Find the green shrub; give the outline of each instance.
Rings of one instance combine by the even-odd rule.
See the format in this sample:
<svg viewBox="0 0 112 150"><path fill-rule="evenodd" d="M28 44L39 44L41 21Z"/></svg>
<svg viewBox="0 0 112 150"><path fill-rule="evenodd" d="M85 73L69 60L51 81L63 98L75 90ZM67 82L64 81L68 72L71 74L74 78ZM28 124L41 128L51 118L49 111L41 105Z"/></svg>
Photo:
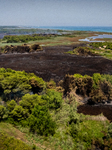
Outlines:
<svg viewBox="0 0 112 150"><path fill-rule="evenodd" d="M108 128L107 135L109 138L112 138L112 124L111 122Z"/></svg>
<svg viewBox="0 0 112 150"><path fill-rule="evenodd" d="M80 74L74 74L73 77L78 78L82 78L84 77Z"/></svg>
<svg viewBox="0 0 112 150"><path fill-rule="evenodd" d="M84 121L79 123L75 123L71 122L73 123L69 126L70 131L70 135L73 137L75 145L76 148L78 143L82 143L83 146L85 150L87 149L91 149L91 145L93 140L96 141L99 139L100 140L102 140L104 136L105 131L106 133L106 128L104 128L104 126L103 122L92 120L82 120Z"/></svg>
<svg viewBox="0 0 112 150"><path fill-rule="evenodd" d="M41 96L36 94L30 95L31 94L27 94L23 96L21 101L19 102L20 106L21 106L25 109L28 110L28 111L31 115L32 109L33 109L35 105L42 105L46 104L46 101L42 99L41 100Z"/></svg>
<svg viewBox="0 0 112 150"><path fill-rule="evenodd" d="M18 123L22 120L23 120L27 119L28 115L28 111L26 111L26 110L21 107L23 106L16 105L15 107L11 112L9 116L11 118L16 122L18 122Z"/></svg>
<svg viewBox="0 0 112 150"><path fill-rule="evenodd" d="M14 100L12 100L7 103L7 108L9 111L9 112L13 111L13 110L17 104L16 103Z"/></svg>
<svg viewBox="0 0 112 150"><path fill-rule="evenodd" d="M3 93L0 93L4 98L4 100L18 99L22 97L23 95L32 91L35 93L38 93L42 91L42 90L46 88L46 84L43 80L43 79L36 76L32 73L29 73L29 74L24 71L15 71L9 68L5 70L4 68L0 68L0 88L2 92Z"/></svg>
<svg viewBox="0 0 112 150"><path fill-rule="evenodd" d="M13 139L15 138L9 136L6 134L2 132L0 132L0 150L34 150L32 148L21 141L17 139Z"/></svg>
<svg viewBox="0 0 112 150"><path fill-rule="evenodd" d="M8 35L4 36L3 40L6 40L8 44L9 43L14 43L25 42L32 41L41 40L50 39L50 37L46 35L47 36L44 36L36 34L31 34L33 35Z"/></svg>
<svg viewBox="0 0 112 150"><path fill-rule="evenodd" d="M93 84L93 88L95 88L95 89L99 87L99 81L101 80L101 76L100 73L94 73L92 77L94 82Z"/></svg>
<svg viewBox="0 0 112 150"><path fill-rule="evenodd" d="M54 121L52 119L48 110L46 106L42 106L36 105L33 110L32 113L29 118L29 122L30 130L34 133L36 133L40 135L46 135L44 136L53 135L55 133L56 125Z"/></svg>
<svg viewBox="0 0 112 150"><path fill-rule="evenodd" d="M52 89L51 89L47 90L47 91L45 95L42 95L42 99L46 100L48 104L48 107L51 109L57 109L61 107L62 101L62 94Z"/></svg>
<svg viewBox="0 0 112 150"><path fill-rule="evenodd" d="M6 108L4 106L0 105L0 122L2 120L6 112Z"/></svg>

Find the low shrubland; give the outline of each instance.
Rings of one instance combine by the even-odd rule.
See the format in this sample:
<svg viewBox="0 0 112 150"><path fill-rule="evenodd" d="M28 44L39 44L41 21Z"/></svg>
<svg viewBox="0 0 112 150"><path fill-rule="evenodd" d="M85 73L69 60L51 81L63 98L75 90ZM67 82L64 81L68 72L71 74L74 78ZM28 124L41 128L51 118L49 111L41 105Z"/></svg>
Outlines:
<svg viewBox="0 0 112 150"><path fill-rule="evenodd" d="M99 47L112 50L112 42L92 42L94 43L90 43L89 45L94 47L95 48L101 48Z"/></svg>
<svg viewBox="0 0 112 150"><path fill-rule="evenodd" d="M25 43L29 41L33 41L40 40L50 39L51 36L49 35L44 35L35 34L31 35L11 35L13 36L9 35L4 36L3 41L6 41L6 43L21 43L19 42Z"/></svg>
<svg viewBox="0 0 112 150"><path fill-rule="evenodd" d="M27 145L23 142L20 140L18 140L14 138L7 135L6 133L0 132L0 149L3 150L16 150L14 149L18 150L22 150L20 149L25 150L33 150L33 148L31 148L31 147Z"/></svg>
<svg viewBox="0 0 112 150"><path fill-rule="evenodd" d="M111 47L112 44L107 43L111 46L106 46L105 45L106 43L101 44L103 43L99 42L101 43L96 42L98 43L91 43L89 46L85 47L78 47L74 49L71 51L65 52L69 54L74 54L80 56L87 56L85 57L90 56L102 56L109 59L112 59L112 51ZM100 46L102 47L99 47Z"/></svg>
<svg viewBox="0 0 112 150"><path fill-rule="evenodd" d="M73 54L81 56L97 56L99 55L94 52L94 50L93 52L91 48L85 47L79 47L75 48L73 51L69 51L66 53Z"/></svg>
<svg viewBox="0 0 112 150"><path fill-rule="evenodd" d="M79 74L71 75L66 75L63 81L60 82L60 86L56 88L56 85L54 81L47 82L47 83L40 78L31 73L27 73L23 71L13 71L15 70L0 68L0 92L1 96L0 103L0 124L4 124L4 132L0 132L0 141L2 144L3 149L7 149L16 148L16 143L19 144L18 148L24 149L28 146L22 142L6 134L11 133L13 131L9 131L5 130L5 124L11 124L20 130L26 135L31 146L26 149L32 149L30 148L36 149L36 146L41 145L41 147L52 149L61 149L65 150L70 149L72 150L77 149L88 150L94 148L101 148L102 150L106 148L111 149L112 144L112 135L111 130L112 126L108 120L99 120L93 116L86 116L82 114L77 113L77 106L79 103L76 99L75 95L81 95L84 97L89 97L89 104L101 103L103 98L103 100L107 101L107 99L111 101L111 93L112 77L109 75L101 75L97 73L92 75L92 77L87 75L83 76ZM1 131L1 125L0 128Z"/></svg>

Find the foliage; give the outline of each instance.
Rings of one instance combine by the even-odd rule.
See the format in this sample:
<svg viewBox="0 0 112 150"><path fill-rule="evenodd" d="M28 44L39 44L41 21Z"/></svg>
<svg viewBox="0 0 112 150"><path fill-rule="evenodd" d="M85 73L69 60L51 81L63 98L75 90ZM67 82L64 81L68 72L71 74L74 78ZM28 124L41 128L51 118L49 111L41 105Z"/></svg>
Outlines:
<svg viewBox="0 0 112 150"><path fill-rule="evenodd" d="M30 95L31 94L27 94L23 96L21 101L19 102L20 106L21 106L25 109L31 114L32 110L33 109L35 105L42 105L46 104L46 101L41 99L41 96L36 94Z"/></svg>
<svg viewBox="0 0 112 150"><path fill-rule="evenodd" d="M7 108L9 112L13 111L16 105L17 105L15 101L14 100L10 100L12 101L7 102Z"/></svg>
<svg viewBox="0 0 112 150"><path fill-rule="evenodd" d="M112 86L112 75L106 74L103 75L102 73L101 77L102 79L107 81L111 83Z"/></svg>
<svg viewBox="0 0 112 150"><path fill-rule="evenodd" d="M8 121L13 124L20 126L21 130L24 128L25 133L27 132L29 139L36 142L43 141L42 145L48 145L44 147L46 148L52 146L53 148L58 149L88 149L92 149L91 147L92 145L98 147L98 146L103 150L102 146L106 146L105 137L108 142L108 146L112 147L111 146L112 141L111 140L112 133L111 128L112 128L111 123L108 128L106 121L99 121L88 119L85 115L77 113L77 107L75 97L75 95L72 95L72 100L70 104L66 98L62 101L62 94L56 91L56 89L46 89L46 85L44 81L33 74L32 73L28 74L25 72L19 72L9 69L0 68L0 82L1 84L5 77L9 83L8 78L11 76L20 76L23 81L20 81L21 84L27 84L31 86L30 91L36 92L36 89L41 88L45 90L41 93L42 95L33 94L31 95L28 93L22 96L19 101L15 100L10 100L6 103L6 109L4 106L0 106L0 112L3 119L7 110L8 114ZM73 90L78 93L85 94L91 98L95 99L96 96L101 96L106 96L106 98L110 98L109 96L111 88L111 84L112 84L110 75L101 75L97 73L92 76L85 75L83 76L79 74L71 75L67 75L64 80L62 84L63 88L69 91ZM11 84L9 89L7 85L7 89L12 91L16 88L16 84L10 82ZM6 88L0 84L0 89ZM99 88L94 88L94 83ZM90 115L88 118L93 118ZM9 131L9 128L7 132L11 134ZM22 144L18 143L19 145L18 147ZM20 84L18 80L17 83ZM47 140L45 139L47 135ZM6 127L3 128L6 130ZM107 134L107 137L104 136ZM35 146L32 147L35 149ZM11 145L7 148L11 147ZM1 143L1 138L0 141ZM20 148L23 149L25 148Z"/></svg>
<svg viewBox="0 0 112 150"><path fill-rule="evenodd" d="M42 99L46 100L48 104L48 107L51 109L57 109L61 107L62 101L62 94L58 92L53 89L49 89L49 91L48 89L45 95L42 95Z"/></svg>
<svg viewBox="0 0 112 150"><path fill-rule="evenodd" d="M106 49L108 49L112 50L112 42L93 42L95 43L90 43L89 45L94 47L97 48L102 47L102 48L106 47Z"/></svg>
<svg viewBox="0 0 112 150"><path fill-rule="evenodd" d="M83 56L97 56L97 54L95 54L93 50L88 47L78 47L74 49L74 50L66 52L66 53L71 54L73 54Z"/></svg>
<svg viewBox="0 0 112 150"><path fill-rule="evenodd" d="M53 135L55 132L56 125L54 121L52 119L46 106L42 106L36 105L33 110L32 113L29 118L29 122L30 130L35 133L42 135L48 136L49 135Z"/></svg>
<svg viewBox="0 0 112 150"><path fill-rule="evenodd" d="M1 94L1 96L5 97L3 98L7 100L15 99L21 97L25 94L36 88L38 89L37 93L44 88L45 88L45 83L42 78L40 78L36 76L32 73L29 73L29 74L24 71L15 71L11 69L8 69L0 68L0 87L1 91L4 91Z"/></svg>
<svg viewBox="0 0 112 150"><path fill-rule="evenodd" d="M2 120L6 112L6 108L4 106L0 105L0 122Z"/></svg>
<svg viewBox="0 0 112 150"><path fill-rule="evenodd" d="M110 123L110 125L108 127L107 136L110 138L112 138L112 123Z"/></svg>
<svg viewBox="0 0 112 150"><path fill-rule="evenodd" d="M19 122L28 118L28 113L24 108L23 110L22 106L16 105L14 109L13 109L9 115L9 118L12 118L14 121L19 123Z"/></svg>
<svg viewBox="0 0 112 150"><path fill-rule="evenodd" d="M44 37L44 35L34 34L32 35L11 35L13 36L9 35L4 36L3 40L6 40L8 44L9 43L16 43L20 42L24 43L25 42L32 41L41 40L50 39L50 36L49 35L45 35Z"/></svg>
<svg viewBox="0 0 112 150"><path fill-rule="evenodd" d="M88 121L84 119L84 115L82 118L81 114L79 114L75 112L75 114L74 116L72 112L72 122L71 120L71 116L70 119L71 124L69 126L69 134L73 137L76 149L78 147L78 143L81 143L85 150L86 149L91 148L91 144L93 139L95 140L100 139L102 139L104 136L103 132L106 131L106 127L104 130L104 126L103 123L99 121L100 122L93 120L88 120Z"/></svg>
<svg viewBox="0 0 112 150"><path fill-rule="evenodd" d="M82 78L84 77L80 74L74 74L73 77L78 78Z"/></svg>
<svg viewBox="0 0 112 150"><path fill-rule="evenodd" d="M0 149L3 150L34 150L32 148L21 141L12 137L8 136L6 133L0 132Z"/></svg>
<svg viewBox="0 0 112 150"><path fill-rule="evenodd" d="M100 80L101 80L101 76L100 73L94 73L92 77L94 82L93 84L93 88L98 88Z"/></svg>

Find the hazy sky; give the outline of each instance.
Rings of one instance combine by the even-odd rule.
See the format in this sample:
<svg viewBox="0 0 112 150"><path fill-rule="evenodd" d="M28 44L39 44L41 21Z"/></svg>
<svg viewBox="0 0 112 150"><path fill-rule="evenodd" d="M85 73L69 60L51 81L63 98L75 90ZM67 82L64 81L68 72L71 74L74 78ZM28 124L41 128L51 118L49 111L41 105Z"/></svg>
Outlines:
<svg viewBox="0 0 112 150"><path fill-rule="evenodd" d="M25 25L30 26L28 25L37 26L112 26L112 0L0 0L0 25Z"/></svg>

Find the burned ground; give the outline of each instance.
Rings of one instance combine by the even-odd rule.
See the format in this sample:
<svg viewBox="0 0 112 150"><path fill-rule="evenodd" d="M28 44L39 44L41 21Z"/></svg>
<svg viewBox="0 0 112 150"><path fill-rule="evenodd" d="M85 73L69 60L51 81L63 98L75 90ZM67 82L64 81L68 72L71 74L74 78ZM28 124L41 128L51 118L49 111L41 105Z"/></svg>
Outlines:
<svg viewBox="0 0 112 150"><path fill-rule="evenodd" d="M86 115L100 115L101 113L106 117L108 117L106 118L112 122L112 105L108 106L110 105L100 105L96 106L92 105L94 106L88 105L82 105L78 107L78 113L82 113Z"/></svg>
<svg viewBox="0 0 112 150"><path fill-rule="evenodd" d="M66 54L63 52L66 52L74 49L75 45L70 45L72 46L61 46L47 47L43 47L43 51L38 52L34 53L18 54L4 54L0 55L0 67L9 68L16 70L24 70L27 72L32 72L36 74L37 76L41 77L46 81L50 81L48 80L52 79L58 83L59 81L63 79L66 74L70 74L72 75L76 73L79 73L83 75L87 74L92 76L94 72L95 73L108 74L112 74L112 61L99 56L93 56L89 57ZM112 121L111 113L112 109L112 107L110 106L105 108L99 107L101 106L96 107L92 106L82 107L80 105L80 108L78 108L78 112L85 113L83 114L97 115L101 113L103 113L108 119Z"/></svg>
<svg viewBox="0 0 112 150"><path fill-rule="evenodd" d="M43 51L38 52L34 53L20 54L4 54L0 55L0 67L9 68L16 70L24 70L27 72L32 72L36 74L37 76L41 77L46 81L50 81L48 80L52 79L57 82L63 79L66 74L72 74L79 73L83 75L88 74L88 75L92 75L94 73L108 74L112 74L112 61L99 56L93 56L89 57L72 55L68 54L64 54L64 52L66 52L70 50L73 50L75 45L70 45L72 46L61 46L47 47L43 47Z"/></svg>

